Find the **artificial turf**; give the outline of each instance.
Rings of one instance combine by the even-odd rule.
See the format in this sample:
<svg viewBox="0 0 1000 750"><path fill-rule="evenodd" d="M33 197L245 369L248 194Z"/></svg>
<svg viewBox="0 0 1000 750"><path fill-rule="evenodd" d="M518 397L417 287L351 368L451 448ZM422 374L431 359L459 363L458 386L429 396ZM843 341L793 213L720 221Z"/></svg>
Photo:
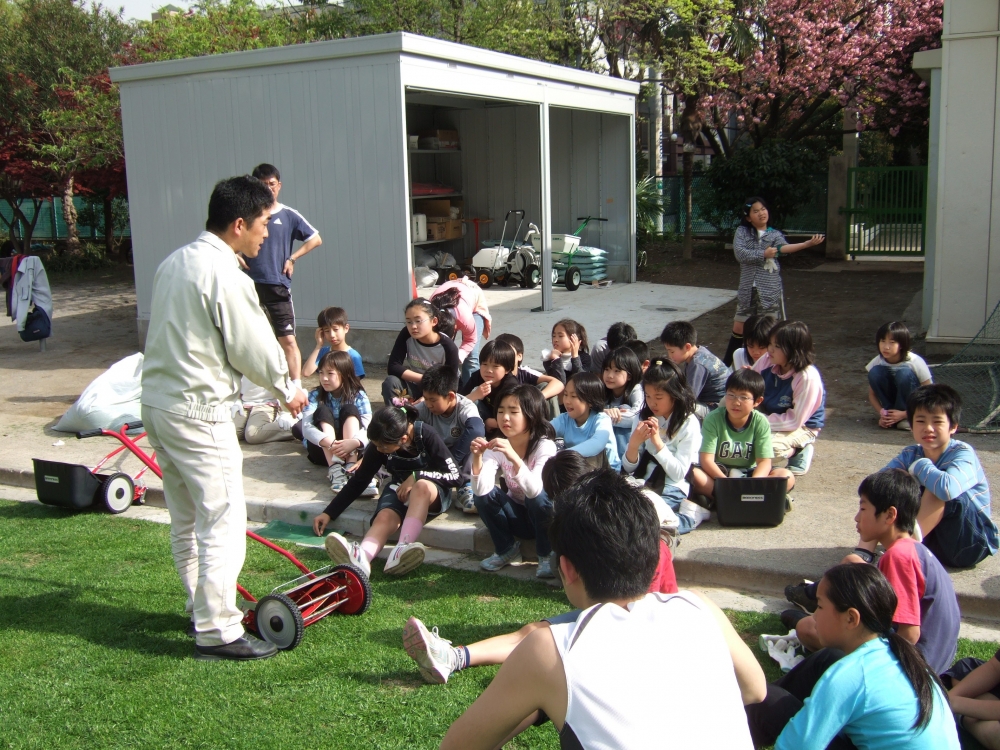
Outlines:
<svg viewBox="0 0 1000 750"><path fill-rule="evenodd" d="M412 614L459 644L517 629L523 624L570 608L561 592L537 583L426 565L402 579L386 578L375 565L372 607L361 616L332 616L308 628L300 647L269 660L241 664L194 661L192 640L185 636L184 598L170 558L167 526L93 513L73 514L40 505L0 501L0 662L2 668L0 748L435 748L449 726L491 681L496 668L476 668L453 675L447 686L426 685L401 647L401 629ZM285 559L251 541L241 582L259 596L298 573ZM761 632L780 632L780 622L772 615L736 611L729 616L751 643ZM558 748L557 735L551 725L530 729L507 747ZM998 646L961 641L959 655L991 656ZM305 564L316 568L328 562L322 550L294 549ZM775 664L759 653L770 680L779 675Z"/></svg>

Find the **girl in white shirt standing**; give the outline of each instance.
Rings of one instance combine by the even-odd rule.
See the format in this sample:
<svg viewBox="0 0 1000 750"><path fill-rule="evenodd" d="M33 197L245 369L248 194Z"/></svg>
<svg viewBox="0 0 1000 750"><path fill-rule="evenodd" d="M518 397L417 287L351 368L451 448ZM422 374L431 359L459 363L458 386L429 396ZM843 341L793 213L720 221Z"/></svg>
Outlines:
<svg viewBox="0 0 1000 750"><path fill-rule="evenodd" d="M472 443L472 485L475 505L492 538L496 553L481 562L481 568L490 571L498 571L520 555L520 538L535 538L538 557L537 577L553 578L550 557L551 549L547 531L552 512L552 502L543 490L541 472L546 461L556 453L553 428L546 418L546 402L540 391L533 386L519 385L503 397L497 409L497 422L503 436L488 441L484 438L475 438ZM495 485L498 472L502 473L507 485L507 493Z"/></svg>
<svg viewBox="0 0 1000 750"><path fill-rule="evenodd" d="M875 342L880 353L866 365L870 385L868 399L878 414L880 427L910 430L910 424L906 417L906 402L914 389L932 382L931 373L925 361L918 355L910 351L912 336L903 322L891 322L882 325L876 333Z"/></svg>
<svg viewBox="0 0 1000 750"><path fill-rule="evenodd" d="M661 498L677 515L680 522L676 531L680 534L688 533L710 517L710 512L688 499L689 484L686 478L697 457L701 442L701 428L695 413L695 399L677 365L668 359L655 359L642 378L645 405L637 417L622 462L622 467L628 474L637 474L639 479L647 479L640 467L641 453L653 458L666 475Z"/></svg>

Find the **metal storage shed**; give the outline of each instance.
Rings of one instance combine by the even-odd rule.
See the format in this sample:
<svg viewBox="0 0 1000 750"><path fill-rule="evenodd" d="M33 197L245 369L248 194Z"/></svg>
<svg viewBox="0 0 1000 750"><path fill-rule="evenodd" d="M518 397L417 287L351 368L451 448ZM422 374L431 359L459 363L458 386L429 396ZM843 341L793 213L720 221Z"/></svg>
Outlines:
<svg viewBox="0 0 1000 750"><path fill-rule="evenodd" d="M521 207L542 230L544 247L551 248L551 233L573 233L579 216L592 215L609 219L587 228L582 242L608 250L609 275L618 281L635 281L634 117L637 83L404 33L382 35L115 68L110 75L120 86L140 333L144 337L155 269L172 250L192 240L204 224L207 200L216 180L248 172L259 162L273 163L282 171L282 202L299 209L319 230L325 243L301 263L292 283L298 323L310 328L319 310L333 304L348 310L353 344L368 360L383 360L403 322L403 308L412 295L413 242L411 217L422 196L411 196L411 181L428 179L454 187L450 200L461 205L465 217L492 217L494 222L481 228L481 239L498 238L506 210ZM449 153L409 149L407 135L430 128L458 130L461 148ZM459 259L475 254L472 227L461 240L441 245ZM542 284L543 309L552 308L552 289Z"/></svg>

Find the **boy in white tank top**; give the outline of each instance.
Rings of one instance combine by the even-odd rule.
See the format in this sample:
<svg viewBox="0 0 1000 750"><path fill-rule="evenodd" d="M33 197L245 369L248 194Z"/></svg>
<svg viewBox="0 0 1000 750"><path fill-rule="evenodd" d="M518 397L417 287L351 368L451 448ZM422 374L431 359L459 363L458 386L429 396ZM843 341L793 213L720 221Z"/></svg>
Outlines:
<svg viewBox="0 0 1000 750"><path fill-rule="evenodd" d="M595 472L559 498L549 532L568 600L582 611L577 621L535 630L512 652L487 690L452 726L440 746L445 749L495 748L530 725L550 718L560 734L560 747L605 749L662 747L746 750L753 748L743 705L763 701L767 682L755 657L716 605L688 591L673 595L646 594L658 561L658 522L651 504L615 472Z"/></svg>

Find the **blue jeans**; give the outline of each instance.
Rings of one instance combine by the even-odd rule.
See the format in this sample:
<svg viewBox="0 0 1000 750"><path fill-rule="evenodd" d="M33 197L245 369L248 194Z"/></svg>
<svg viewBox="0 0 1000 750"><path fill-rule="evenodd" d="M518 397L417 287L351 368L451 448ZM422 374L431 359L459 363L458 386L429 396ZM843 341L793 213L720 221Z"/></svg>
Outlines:
<svg viewBox="0 0 1000 750"><path fill-rule="evenodd" d="M483 317L479 313L474 313L473 318L475 322L477 334L477 340L472 350L463 363L460 374L460 386L463 386L476 371L478 371L480 365L479 356L483 340L482 336L485 322Z"/></svg>
<svg viewBox="0 0 1000 750"><path fill-rule="evenodd" d="M497 553L504 554L510 550L518 539L535 539L537 553L540 558L551 554L551 546L548 537L548 527L552 517L553 504L544 491L534 498L526 498L523 505L515 501L499 488L495 487L489 494L482 496L475 496L474 501L481 519L489 532Z"/></svg>
<svg viewBox="0 0 1000 750"><path fill-rule="evenodd" d="M621 428L616 425L613 428L613 433L616 441L619 458L624 457L626 452L632 429L631 425L625 428Z"/></svg>
<svg viewBox="0 0 1000 750"><path fill-rule="evenodd" d="M946 566L957 568L971 568L991 555L990 542L997 543L996 534L988 517L965 496L960 496L952 500L946 501L944 514L937 526L924 537L923 544Z"/></svg>
<svg viewBox="0 0 1000 750"><path fill-rule="evenodd" d="M868 373L869 384L882 408L905 411L907 400L912 391L919 387L920 383L914 371L908 367L892 368L881 365L872 368Z"/></svg>
<svg viewBox="0 0 1000 750"><path fill-rule="evenodd" d="M679 509L683 500L687 499L688 495L675 485L665 484L661 497L666 503L677 515L679 522L677 531L678 535L688 533L695 528L694 522L690 517L680 514Z"/></svg>

